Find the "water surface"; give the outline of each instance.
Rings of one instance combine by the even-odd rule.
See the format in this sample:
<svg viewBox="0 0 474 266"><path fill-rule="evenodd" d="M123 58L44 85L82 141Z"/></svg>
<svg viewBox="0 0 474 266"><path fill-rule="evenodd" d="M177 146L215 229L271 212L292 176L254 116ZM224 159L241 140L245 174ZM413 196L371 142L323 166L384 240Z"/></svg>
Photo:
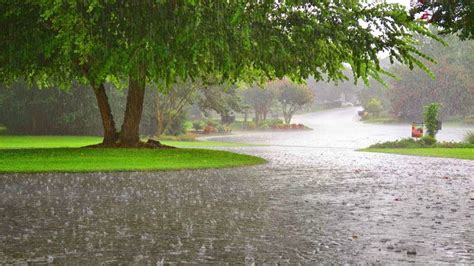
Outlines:
<svg viewBox="0 0 474 266"><path fill-rule="evenodd" d="M226 149L264 157L270 161L267 165L230 169L145 173L41 174L12 174L0 176L0 263L42 262L88 264L147 263L151 264L196 262L263 263L400 263L413 262L423 264L446 263L474 263L474 161L368 153L353 151L375 142L407 136L410 132L408 125L369 125L358 122L354 107L298 116L294 122L303 122L315 130L289 133L254 132L218 138L222 140L262 143L270 145ZM447 127L440 132L439 139L460 140L467 128Z"/></svg>

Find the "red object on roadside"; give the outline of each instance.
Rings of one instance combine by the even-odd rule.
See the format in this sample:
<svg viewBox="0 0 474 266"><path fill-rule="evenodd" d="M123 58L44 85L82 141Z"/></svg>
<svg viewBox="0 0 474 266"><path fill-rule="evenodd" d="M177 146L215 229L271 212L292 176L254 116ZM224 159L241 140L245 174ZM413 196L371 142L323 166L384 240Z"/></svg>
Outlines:
<svg viewBox="0 0 474 266"><path fill-rule="evenodd" d="M412 125L411 134L413 138L419 138L423 137L423 127L421 126L422 127L417 127L415 122L413 122Z"/></svg>

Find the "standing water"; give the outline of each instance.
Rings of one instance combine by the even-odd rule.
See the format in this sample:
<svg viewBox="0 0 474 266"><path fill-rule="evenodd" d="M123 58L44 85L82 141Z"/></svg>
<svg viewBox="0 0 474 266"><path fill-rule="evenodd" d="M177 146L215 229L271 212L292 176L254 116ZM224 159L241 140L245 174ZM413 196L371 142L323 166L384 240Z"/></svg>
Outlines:
<svg viewBox="0 0 474 266"><path fill-rule="evenodd" d="M80 264L153 263L219 262L240 263L400 263L413 262L423 264L446 263L474 263L474 161L368 153L354 151L376 142L406 137L410 132L410 125L369 125L357 121L356 108L347 108L303 115L295 118L295 122L304 123L315 130L287 133L256 132L224 137L220 140L269 144L265 146L233 148L228 150L261 156L269 160L267 165L232 169L144 173L42 174L12 174L0 176L0 263L19 263L23 262ZM446 127L438 134L441 140L460 140L468 128Z"/></svg>

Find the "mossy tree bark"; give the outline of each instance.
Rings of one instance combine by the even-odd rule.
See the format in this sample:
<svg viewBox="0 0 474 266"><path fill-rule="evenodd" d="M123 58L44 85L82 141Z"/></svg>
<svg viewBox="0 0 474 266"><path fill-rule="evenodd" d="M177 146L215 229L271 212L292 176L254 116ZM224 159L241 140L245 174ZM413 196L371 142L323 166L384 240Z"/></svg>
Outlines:
<svg viewBox="0 0 474 266"><path fill-rule="evenodd" d="M142 67L139 71L138 75L129 75L129 88L127 97L127 101L123 124L122 129L120 136L120 142L121 146L132 147L139 145L140 140L139 135L139 126L141 119L143 109L146 81L145 71Z"/></svg>
<svg viewBox="0 0 474 266"><path fill-rule="evenodd" d="M118 134L116 130L115 123L111 109L105 89L104 84L97 85L93 88L97 101L99 109L101 116L102 123L104 136L102 144L106 145L110 145L115 144L118 140Z"/></svg>

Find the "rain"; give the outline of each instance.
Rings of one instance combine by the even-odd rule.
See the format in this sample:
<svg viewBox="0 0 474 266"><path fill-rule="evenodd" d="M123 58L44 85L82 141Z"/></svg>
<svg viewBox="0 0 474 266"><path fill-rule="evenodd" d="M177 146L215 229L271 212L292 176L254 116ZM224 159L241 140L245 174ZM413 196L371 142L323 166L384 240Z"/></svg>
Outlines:
<svg viewBox="0 0 474 266"><path fill-rule="evenodd" d="M388 4L370 2L300 4L283 2L272 5L239 0L234 3L161 2L135 3L80 2L54 6L46 1L18 3L7 1L0 4L1 14L0 54L0 265L55 264L61 265L292 264L474 264L474 45L473 27L452 25L437 17L446 7L464 11L453 23L467 19L462 14L473 14L473 7L464 2L437 5L435 1L392 1Z"/></svg>

